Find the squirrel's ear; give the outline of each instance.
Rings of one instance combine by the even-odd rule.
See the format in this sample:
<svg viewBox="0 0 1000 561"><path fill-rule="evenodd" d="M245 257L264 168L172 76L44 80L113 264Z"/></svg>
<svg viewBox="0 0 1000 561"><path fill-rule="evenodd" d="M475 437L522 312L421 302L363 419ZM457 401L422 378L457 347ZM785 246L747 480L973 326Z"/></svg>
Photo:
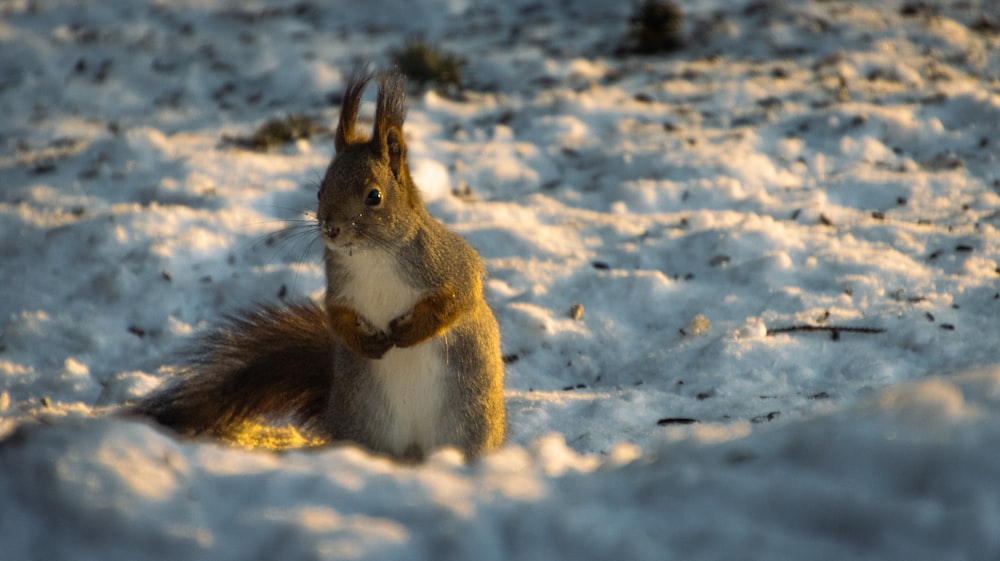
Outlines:
<svg viewBox="0 0 1000 561"><path fill-rule="evenodd" d="M390 169L395 176L399 177L402 169L406 164L406 148L402 133L397 127L392 126L386 131L385 138L385 153L388 158Z"/></svg>

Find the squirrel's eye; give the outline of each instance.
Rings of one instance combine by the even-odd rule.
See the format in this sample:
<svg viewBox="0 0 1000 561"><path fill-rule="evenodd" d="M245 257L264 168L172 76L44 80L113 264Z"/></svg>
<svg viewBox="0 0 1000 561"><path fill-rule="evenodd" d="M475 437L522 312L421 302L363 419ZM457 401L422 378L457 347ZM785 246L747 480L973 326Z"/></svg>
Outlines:
<svg viewBox="0 0 1000 561"><path fill-rule="evenodd" d="M382 194L380 190L376 189L372 189L372 190L368 192L365 202L366 206L375 206L379 205L382 201Z"/></svg>

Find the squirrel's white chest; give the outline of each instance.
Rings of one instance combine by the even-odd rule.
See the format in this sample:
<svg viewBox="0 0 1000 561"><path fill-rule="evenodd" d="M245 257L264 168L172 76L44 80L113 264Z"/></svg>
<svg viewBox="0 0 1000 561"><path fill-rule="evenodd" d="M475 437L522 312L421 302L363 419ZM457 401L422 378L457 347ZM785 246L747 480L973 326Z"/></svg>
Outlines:
<svg viewBox="0 0 1000 561"><path fill-rule="evenodd" d="M421 297L421 293L404 280L396 270L394 258L390 253L375 250L356 252L342 260L348 274L346 283L339 288L340 296L361 316L377 329L387 331L391 321L411 311Z"/></svg>

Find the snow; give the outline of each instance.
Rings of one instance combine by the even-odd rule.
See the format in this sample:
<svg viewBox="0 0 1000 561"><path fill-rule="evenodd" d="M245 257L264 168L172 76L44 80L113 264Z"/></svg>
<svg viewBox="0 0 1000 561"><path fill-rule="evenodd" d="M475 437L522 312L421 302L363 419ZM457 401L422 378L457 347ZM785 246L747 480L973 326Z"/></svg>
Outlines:
<svg viewBox="0 0 1000 561"><path fill-rule="evenodd" d="M996 559L1000 554L1000 367L995 323L1000 310L1000 39L994 2L681 1L688 44L675 54L646 57L616 56L632 5L591 1L573 3L379 0L365 4L197 1L120 3L17 0L0 5L0 462L0 540L3 559L712 559L729 558ZM467 89L457 98L431 92L412 95L406 129L411 163L432 214L468 239L488 264L487 295L501 325L511 432L508 446L470 465L446 449L419 466L400 466L351 447L275 452L184 440L115 414L117 406L147 394L170 376L184 346L226 314L263 302L319 296L324 288L319 249L309 224L317 184L333 150L328 133L260 154L224 143L272 118L303 112L332 125L345 76L359 59L386 66L388 52L416 34L466 58Z"/></svg>

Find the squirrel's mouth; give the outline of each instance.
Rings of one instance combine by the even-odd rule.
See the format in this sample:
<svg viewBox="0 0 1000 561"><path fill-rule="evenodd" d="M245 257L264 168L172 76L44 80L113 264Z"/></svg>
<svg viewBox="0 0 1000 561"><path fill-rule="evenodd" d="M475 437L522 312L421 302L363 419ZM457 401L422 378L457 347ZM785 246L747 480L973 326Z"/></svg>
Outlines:
<svg viewBox="0 0 1000 561"><path fill-rule="evenodd" d="M355 252L363 250L363 246L353 241L347 242L348 241L341 242L325 239L324 240L324 246L330 251L341 256L352 257L354 256Z"/></svg>
<svg viewBox="0 0 1000 561"><path fill-rule="evenodd" d="M324 237L323 242L326 247L332 251L343 252L352 250L355 245L355 241L344 239L343 237L335 239Z"/></svg>

